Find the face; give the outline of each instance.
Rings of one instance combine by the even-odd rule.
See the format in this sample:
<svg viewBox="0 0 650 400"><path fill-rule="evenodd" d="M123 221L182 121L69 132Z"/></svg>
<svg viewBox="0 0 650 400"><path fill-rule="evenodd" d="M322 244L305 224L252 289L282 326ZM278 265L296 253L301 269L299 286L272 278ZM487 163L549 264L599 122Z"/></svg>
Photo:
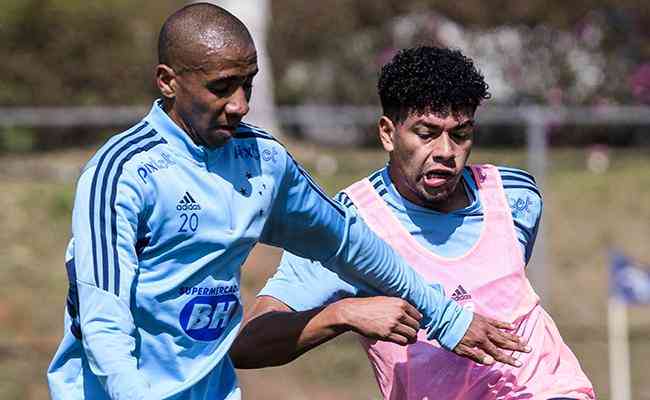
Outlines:
<svg viewBox="0 0 650 400"><path fill-rule="evenodd" d="M390 155L390 172L391 178L400 194L415 204L442 212L449 212L468 205L469 200L460 182L463 170L470 155L474 134L474 110L469 110L465 112L441 114L437 113L411 114L402 122L396 124L384 115L379 122L379 132L383 147Z"/></svg>
<svg viewBox="0 0 650 400"><path fill-rule="evenodd" d="M210 51L206 50L202 58L192 63L190 67L177 71L166 65L158 65L157 70L157 83L165 99L166 111L175 122L190 135L196 144L212 148L220 147L229 141L239 123L249 110L253 79L258 70L255 46L251 42L250 46L232 46Z"/></svg>

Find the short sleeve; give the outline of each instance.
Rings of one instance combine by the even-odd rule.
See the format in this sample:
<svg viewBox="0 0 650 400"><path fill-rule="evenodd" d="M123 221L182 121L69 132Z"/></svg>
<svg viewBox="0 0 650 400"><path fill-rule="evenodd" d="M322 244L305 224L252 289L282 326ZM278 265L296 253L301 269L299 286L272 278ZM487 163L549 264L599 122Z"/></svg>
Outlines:
<svg viewBox="0 0 650 400"><path fill-rule="evenodd" d="M303 311L326 305L347 297L352 297L358 295L358 289L343 280L335 273L322 266L319 262L300 257L285 251L280 262L277 272L271 278L257 296L271 296L281 301L296 311Z"/></svg>

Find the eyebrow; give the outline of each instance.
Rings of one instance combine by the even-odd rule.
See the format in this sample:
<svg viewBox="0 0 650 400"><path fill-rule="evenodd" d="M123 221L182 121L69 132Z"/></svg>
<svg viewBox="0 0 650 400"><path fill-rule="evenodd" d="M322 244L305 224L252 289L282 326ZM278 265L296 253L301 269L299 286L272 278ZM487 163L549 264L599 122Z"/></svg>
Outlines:
<svg viewBox="0 0 650 400"><path fill-rule="evenodd" d="M462 129L470 126L474 126L475 124L474 119L469 119L451 129L452 131L455 130ZM420 121L415 124L415 126L421 125L430 129L442 129L441 125L434 124L426 121Z"/></svg>
<svg viewBox="0 0 650 400"><path fill-rule="evenodd" d="M467 120L461 124L458 125L451 129L453 130L457 130L462 129L468 127L473 127L475 124L474 119L469 119Z"/></svg>
<svg viewBox="0 0 650 400"><path fill-rule="evenodd" d="M206 85L213 85L219 83L233 81L241 79L243 81L244 81L250 78L253 78L259 71L260 70L256 69L249 74L241 76L242 75L228 75L219 77L209 80L206 81Z"/></svg>

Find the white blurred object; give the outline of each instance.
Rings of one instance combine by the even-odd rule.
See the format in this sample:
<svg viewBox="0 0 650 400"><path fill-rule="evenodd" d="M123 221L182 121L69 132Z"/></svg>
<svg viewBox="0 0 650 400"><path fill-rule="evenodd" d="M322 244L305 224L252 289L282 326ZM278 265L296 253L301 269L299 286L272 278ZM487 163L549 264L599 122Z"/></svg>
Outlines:
<svg viewBox="0 0 650 400"><path fill-rule="evenodd" d="M268 0L245 1L239 0L212 0L207 2L223 7L243 22L251 33L257 49L259 71L255 78L250 110L249 114L245 117L245 121L261 127L271 132L276 137L280 136L279 126L277 122L273 91L271 67L266 45L267 39L267 29L271 11Z"/></svg>
<svg viewBox="0 0 650 400"><path fill-rule="evenodd" d="M338 163L336 159L332 156L328 155L321 155L317 158L315 167L317 173L321 176L332 176L336 174L338 170Z"/></svg>
<svg viewBox="0 0 650 400"><path fill-rule="evenodd" d="M610 164L610 159L609 150L608 146L604 145L595 145L588 148L587 152L586 163L588 169L595 174L602 174L606 172L609 168Z"/></svg>

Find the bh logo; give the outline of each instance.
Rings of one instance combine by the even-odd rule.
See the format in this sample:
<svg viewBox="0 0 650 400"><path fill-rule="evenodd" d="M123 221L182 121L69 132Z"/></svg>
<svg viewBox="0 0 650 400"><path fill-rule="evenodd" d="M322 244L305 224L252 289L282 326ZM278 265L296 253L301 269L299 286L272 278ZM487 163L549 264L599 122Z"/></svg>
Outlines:
<svg viewBox="0 0 650 400"><path fill-rule="evenodd" d="M180 313L180 323L185 332L191 337L196 340L203 341L212 341L217 339L222 335L231 319L235 314L239 305L239 299L233 294L213 296L198 296L187 303Z"/></svg>

